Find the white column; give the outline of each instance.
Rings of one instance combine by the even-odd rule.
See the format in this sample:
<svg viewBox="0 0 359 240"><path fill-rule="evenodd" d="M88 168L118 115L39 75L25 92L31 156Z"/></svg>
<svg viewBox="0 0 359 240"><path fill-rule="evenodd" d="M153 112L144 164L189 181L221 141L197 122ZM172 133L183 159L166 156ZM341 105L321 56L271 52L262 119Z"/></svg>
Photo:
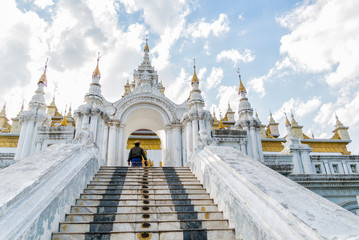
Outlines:
<svg viewBox="0 0 359 240"><path fill-rule="evenodd" d="M24 141L23 149L21 155L21 159L22 159L28 156L29 154L33 132L34 126L35 125L34 120L30 119L28 122L28 124L26 132L26 137Z"/></svg>
<svg viewBox="0 0 359 240"><path fill-rule="evenodd" d="M198 125L197 120L193 119L192 122L192 141L193 145L192 146L192 150L193 154L194 154L198 144L197 141L198 143Z"/></svg>
<svg viewBox="0 0 359 240"><path fill-rule="evenodd" d="M124 146L125 142L124 137L124 126L122 123L119 127L118 147L118 166L128 166L126 157L124 153Z"/></svg>
<svg viewBox="0 0 359 240"><path fill-rule="evenodd" d="M93 133L94 141L95 142L97 142L98 134L98 115L96 114L92 115L91 118L90 127L89 127L91 132Z"/></svg>
<svg viewBox="0 0 359 240"><path fill-rule="evenodd" d="M36 146L38 129L41 125L41 122L37 121L39 122L35 122L34 131L33 129L33 134L30 147L29 155L33 154L34 152L35 154Z"/></svg>
<svg viewBox="0 0 359 240"><path fill-rule="evenodd" d="M300 150L300 154L303 167L303 172L306 174L314 174L315 172L315 170L312 164L310 159L309 150L305 149L301 151Z"/></svg>
<svg viewBox="0 0 359 240"><path fill-rule="evenodd" d="M293 157L293 168L292 173L295 174L301 174L303 173L303 169L301 163L299 152L298 150L294 150L292 151Z"/></svg>
<svg viewBox="0 0 359 240"><path fill-rule="evenodd" d="M174 142L172 146L173 146L173 154L174 158L173 159L172 166L178 167L182 165L182 156L181 152L182 146L181 134L181 130L179 126L177 124L173 130L173 135Z"/></svg>
<svg viewBox="0 0 359 240"><path fill-rule="evenodd" d="M113 122L111 122L110 125L109 139L108 156L107 162L109 166L114 166L116 163L116 142L117 138L116 135L116 131L117 127L116 126L117 124Z"/></svg>
<svg viewBox="0 0 359 240"><path fill-rule="evenodd" d="M249 129L250 129L249 133L250 132L251 141L252 151L253 158L256 160L259 160L258 150L257 149L257 144L256 139L255 128L254 126L250 126Z"/></svg>
<svg viewBox="0 0 359 240"><path fill-rule="evenodd" d="M81 129L85 128L83 127L88 127L89 128L88 124L89 122L89 115L83 115L82 121L81 124L82 124Z"/></svg>
<svg viewBox="0 0 359 240"><path fill-rule="evenodd" d="M76 125L76 130L75 137L77 137L81 131L82 130L82 126L83 116L82 116L80 117L79 117L77 122Z"/></svg>
<svg viewBox="0 0 359 240"><path fill-rule="evenodd" d="M104 163L108 162L107 157L108 148L109 138L109 127L105 124L104 123L103 129L103 133L102 150L102 159L104 159Z"/></svg>
<svg viewBox="0 0 359 240"><path fill-rule="evenodd" d="M192 154L193 147L191 146L193 146L192 139L193 141L192 134L192 125L190 121L189 120L186 124L186 137L187 153L187 157L186 161L187 161L191 158Z"/></svg>
<svg viewBox="0 0 359 240"><path fill-rule="evenodd" d="M182 161L181 166L186 166L187 160L187 147L186 140L187 142L186 132L185 128L182 128L181 132L182 138Z"/></svg>
<svg viewBox="0 0 359 240"><path fill-rule="evenodd" d="M240 145L241 151L242 153L247 155L246 143L245 139L240 139L239 143Z"/></svg>
<svg viewBox="0 0 359 240"><path fill-rule="evenodd" d="M263 151L261 139L260 134L260 128L258 129L256 129L256 133L257 147L258 152L259 156L259 159L262 163L264 160Z"/></svg>
<svg viewBox="0 0 359 240"><path fill-rule="evenodd" d="M171 143L172 145L171 138L171 130L170 126L166 126L165 130L166 136L166 156L164 160L163 158L163 162L162 166L171 166Z"/></svg>
<svg viewBox="0 0 359 240"><path fill-rule="evenodd" d="M24 143L26 136L27 129L28 123L28 121L26 121L22 123L22 126L20 132L19 139L16 151L15 160L19 160L21 157L22 152Z"/></svg>
<svg viewBox="0 0 359 240"><path fill-rule="evenodd" d="M246 130L247 136L247 144L246 142L247 146L246 148L247 152L247 155L253 158L252 149L251 142L251 138L249 128L248 126L244 126L243 129Z"/></svg>

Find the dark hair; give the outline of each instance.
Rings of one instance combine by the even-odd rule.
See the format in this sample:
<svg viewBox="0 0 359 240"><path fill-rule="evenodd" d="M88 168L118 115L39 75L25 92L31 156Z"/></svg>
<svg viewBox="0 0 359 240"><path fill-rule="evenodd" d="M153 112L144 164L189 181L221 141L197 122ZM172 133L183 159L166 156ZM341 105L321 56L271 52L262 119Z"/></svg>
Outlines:
<svg viewBox="0 0 359 240"><path fill-rule="evenodd" d="M138 146L140 145L140 143L136 143L133 145Z"/></svg>

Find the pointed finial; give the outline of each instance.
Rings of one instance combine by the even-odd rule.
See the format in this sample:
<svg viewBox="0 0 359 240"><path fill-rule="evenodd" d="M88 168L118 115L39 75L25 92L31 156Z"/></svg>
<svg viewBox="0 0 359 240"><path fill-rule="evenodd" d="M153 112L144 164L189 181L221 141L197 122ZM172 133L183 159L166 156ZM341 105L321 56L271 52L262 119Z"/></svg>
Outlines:
<svg viewBox="0 0 359 240"><path fill-rule="evenodd" d="M149 51L148 42L148 34L146 34L145 41L146 39L146 44L144 50L145 51L149 52L147 51Z"/></svg>
<svg viewBox="0 0 359 240"><path fill-rule="evenodd" d="M311 131L312 139L316 138L315 137L313 131Z"/></svg>
<svg viewBox="0 0 359 240"><path fill-rule="evenodd" d="M98 52L97 64L95 70L94 70L92 75L93 77L97 76L97 77L101 78L101 74L99 70L99 61L101 57L100 52Z"/></svg>
<svg viewBox="0 0 359 240"><path fill-rule="evenodd" d="M241 80L240 68L238 67L237 73L238 73L239 78L240 82L239 86L238 93L243 92L247 93L246 92L246 90Z"/></svg>
<svg viewBox="0 0 359 240"><path fill-rule="evenodd" d="M269 122L275 122L274 118L273 120L272 112L270 110L270 118Z"/></svg>
<svg viewBox="0 0 359 240"><path fill-rule="evenodd" d="M43 83L46 87L47 85L47 81L46 74L48 62L48 58L47 57L45 64L44 72L40 78L38 83Z"/></svg>
<svg viewBox="0 0 359 240"><path fill-rule="evenodd" d="M292 125L298 124L299 123L295 120L294 115L291 109L291 118L292 120L291 121Z"/></svg>
<svg viewBox="0 0 359 240"><path fill-rule="evenodd" d="M71 110L72 112L71 103L68 110L68 114L65 116L69 117L72 117Z"/></svg>
<svg viewBox="0 0 359 240"><path fill-rule="evenodd" d="M1 113L5 114L6 106L6 101L3 106L3 108L1 112Z"/></svg>
<svg viewBox="0 0 359 240"><path fill-rule="evenodd" d="M285 124L286 126L290 125L290 123L288 119L287 115L284 111L284 113L286 120Z"/></svg>
<svg viewBox="0 0 359 240"><path fill-rule="evenodd" d="M195 82L199 83L198 76L197 78L196 71L196 67L195 63L196 65L195 59L196 58L193 59L194 63L194 71L193 76L191 82L193 84Z"/></svg>
<svg viewBox="0 0 359 240"><path fill-rule="evenodd" d="M337 126L343 125L342 124L337 115L335 111L336 125Z"/></svg>

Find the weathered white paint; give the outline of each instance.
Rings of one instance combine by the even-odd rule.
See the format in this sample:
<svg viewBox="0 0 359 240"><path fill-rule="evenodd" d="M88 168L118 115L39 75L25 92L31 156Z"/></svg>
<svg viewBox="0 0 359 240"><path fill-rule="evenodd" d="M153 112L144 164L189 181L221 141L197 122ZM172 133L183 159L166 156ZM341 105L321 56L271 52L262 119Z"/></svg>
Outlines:
<svg viewBox="0 0 359 240"><path fill-rule="evenodd" d="M192 170L218 204L220 209L224 211L225 216L229 218L231 226L236 228L237 239L317 239L358 239L359 233L359 217L297 184L296 183L231 147L208 146L194 156L188 164Z"/></svg>
<svg viewBox="0 0 359 240"><path fill-rule="evenodd" d="M1 171L0 178L0 239L50 239L52 232L57 230L59 222L64 220L65 213L69 211L71 205L79 195L99 168L98 159L98 150L96 147L77 144L58 144L50 147L41 152L17 162Z"/></svg>

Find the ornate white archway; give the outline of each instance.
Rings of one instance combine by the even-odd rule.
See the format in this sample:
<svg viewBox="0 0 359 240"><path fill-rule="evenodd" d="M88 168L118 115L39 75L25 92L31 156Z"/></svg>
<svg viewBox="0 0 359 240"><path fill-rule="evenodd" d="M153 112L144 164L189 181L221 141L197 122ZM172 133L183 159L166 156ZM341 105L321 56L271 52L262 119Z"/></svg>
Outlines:
<svg viewBox="0 0 359 240"><path fill-rule="evenodd" d="M162 155L163 164L166 165L167 161L166 154L168 151L166 143L169 139L166 139L166 128L170 123L169 118L165 112L159 107L155 105L147 103L143 103L139 104L136 104L130 107L125 111L121 117L120 122L120 126L123 126L123 141L118 142L122 142L123 146L121 146L122 149L126 149L126 144L127 140L131 133L138 129L148 129L152 131L157 134L160 139L161 143ZM125 151L123 151L122 159L124 159L123 165L127 164L127 156L125 155Z"/></svg>

